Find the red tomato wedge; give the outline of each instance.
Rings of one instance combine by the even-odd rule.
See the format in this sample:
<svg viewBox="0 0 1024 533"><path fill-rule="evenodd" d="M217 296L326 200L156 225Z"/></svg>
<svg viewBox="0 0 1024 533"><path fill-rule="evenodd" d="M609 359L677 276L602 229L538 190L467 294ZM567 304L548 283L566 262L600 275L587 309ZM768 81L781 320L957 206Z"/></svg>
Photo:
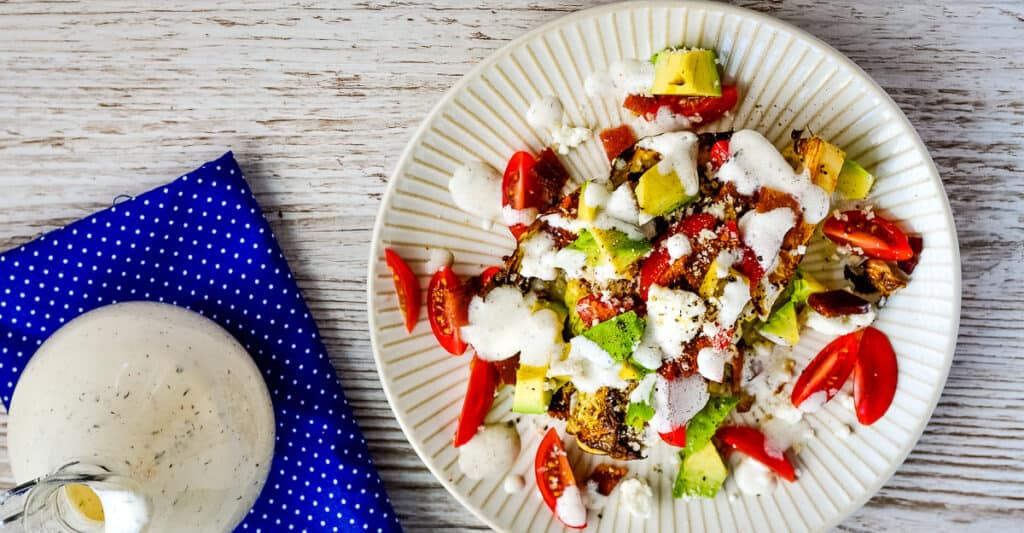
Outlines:
<svg viewBox="0 0 1024 533"><path fill-rule="evenodd" d="M715 169L719 168L730 158L729 144L727 140L720 140L713 144L710 150L709 157L710 161Z"/></svg>
<svg viewBox="0 0 1024 533"><path fill-rule="evenodd" d="M717 430L716 437L727 448L741 452L763 464L785 480L792 482L796 478L795 469L782 450L769 449L764 434L755 428L740 426L723 426Z"/></svg>
<svg viewBox="0 0 1024 533"><path fill-rule="evenodd" d="M738 101L738 90L732 86L723 86L721 96L715 97L695 97L666 95L649 97L638 95L628 95L623 103L623 107L635 114L649 117L655 115L661 107L667 107L677 114L683 115L692 119L700 118L700 124L706 124L712 122L723 116L734 107Z"/></svg>
<svg viewBox="0 0 1024 533"><path fill-rule="evenodd" d="M577 491L575 496L580 500L561 507L567 509L584 509L582 519L577 516L563 516L559 514L558 499L564 495L567 499L571 495L565 495L566 489L577 485L566 454L557 431L552 427L544 436L538 448L535 460L536 483L545 503L560 521L568 527L581 529L586 527L586 516L581 497Z"/></svg>
<svg viewBox="0 0 1024 533"><path fill-rule="evenodd" d="M833 398L847 380L853 369L856 362L861 333L857 331L842 336L834 340L823 348L804 370L793 387L791 401L794 406L798 407L808 398L816 393L824 391L828 400Z"/></svg>
<svg viewBox="0 0 1024 533"><path fill-rule="evenodd" d="M588 327L615 317L618 313L614 306L604 301L600 295L592 294L583 297L578 300L576 304L575 309L581 320Z"/></svg>
<svg viewBox="0 0 1024 533"><path fill-rule="evenodd" d="M502 189L502 205L511 207L518 210L538 206L534 203L535 185L532 181L532 171L535 164L535 159L529 152L519 151L514 154L508 162L503 176Z"/></svg>
<svg viewBox="0 0 1024 533"><path fill-rule="evenodd" d="M624 125L613 128L609 128L600 132L599 136L609 161L613 160L626 150L634 145L636 141L635 135L631 127L627 125Z"/></svg>
<svg viewBox="0 0 1024 533"><path fill-rule="evenodd" d="M877 215L870 218L863 212L858 210L849 210L830 217L825 223L823 230L824 235L837 244L858 248L863 251L863 255L872 258L894 261L905 261L913 257L914 253L907 236L896 224Z"/></svg>
<svg viewBox="0 0 1024 533"><path fill-rule="evenodd" d="M696 239L703 230L713 231L718 224L718 220L712 215L708 213L699 213L687 217L681 220L673 229L670 233L673 234L680 231L687 235L690 239Z"/></svg>
<svg viewBox="0 0 1024 533"><path fill-rule="evenodd" d="M756 286L764 275L764 269L758 260L756 255L753 250L744 244L740 235L737 223L734 221L729 221L724 225L722 230L727 238L741 249L743 256L735 265L736 269L747 278L751 287Z"/></svg>
<svg viewBox="0 0 1024 533"><path fill-rule="evenodd" d="M459 328L467 323L468 299L460 280L448 266L443 266L433 276L428 287L427 300L428 319L435 337L441 346L450 353L454 355L460 355L465 352L467 345L462 339Z"/></svg>
<svg viewBox="0 0 1024 533"><path fill-rule="evenodd" d="M650 287L658 282L664 272L668 270L671 265L670 257L667 251L662 247L657 246L641 264L639 275L639 292L641 297L646 301Z"/></svg>
<svg viewBox="0 0 1024 533"><path fill-rule="evenodd" d="M875 328L869 326L863 330L854 371L854 402L858 421L864 425L871 425L885 414L890 406L895 395L898 377L898 369L897 360L890 342L885 334Z"/></svg>
<svg viewBox="0 0 1024 533"><path fill-rule="evenodd" d="M501 271L501 267L496 266L492 266L485 269L479 276L481 285L487 285L491 281L493 277Z"/></svg>
<svg viewBox="0 0 1024 533"><path fill-rule="evenodd" d="M686 427L685 425L666 433L659 433L660 438L666 443L672 446L683 448L686 446Z"/></svg>
<svg viewBox="0 0 1024 533"><path fill-rule="evenodd" d="M421 300L420 287L418 279L410 268L398 254L388 247L385 251L386 264L391 271L400 309L404 317L406 330L411 333L417 324L420 312Z"/></svg>
<svg viewBox="0 0 1024 533"><path fill-rule="evenodd" d="M493 364L474 355L470 363L470 375L465 396L454 439L454 447L459 447L470 441L484 421L486 416L492 405L499 381L499 372Z"/></svg>

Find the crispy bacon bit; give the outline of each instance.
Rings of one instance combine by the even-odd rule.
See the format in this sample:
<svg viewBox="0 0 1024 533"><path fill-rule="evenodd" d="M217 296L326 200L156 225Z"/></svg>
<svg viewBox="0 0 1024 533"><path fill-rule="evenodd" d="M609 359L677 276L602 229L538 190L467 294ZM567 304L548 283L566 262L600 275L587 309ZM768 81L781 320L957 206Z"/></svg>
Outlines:
<svg viewBox="0 0 1024 533"><path fill-rule="evenodd" d="M908 236L908 242L914 254L910 259L898 262L898 266L905 274L909 275L913 273L919 261L921 252L923 248L923 239L919 236Z"/></svg>
<svg viewBox="0 0 1024 533"><path fill-rule="evenodd" d="M678 357L669 361L664 362L658 370L659 374L668 380L673 380L679 377L685 377L693 375L697 370L697 356L701 349L708 347L713 345L713 341L702 335L688 342L683 348L682 354Z"/></svg>
<svg viewBox="0 0 1024 533"><path fill-rule="evenodd" d="M870 259L866 262L865 271L871 283L878 291L883 296L890 296L895 292L905 287L907 283L903 276L893 270L890 264L884 261L876 259Z"/></svg>
<svg viewBox="0 0 1024 533"><path fill-rule="evenodd" d="M556 247L559 249L566 247L577 239L577 235L565 229L555 227L545 223L541 227L542 230L553 238Z"/></svg>
<svg viewBox="0 0 1024 533"><path fill-rule="evenodd" d="M499 379L498 386L509 385L515 385L516 381L516 372L519 362L519 355L515 355L515 356L499 361L492 362L499 374Z"/></svg>
<svg viewBox="0 0 1024 533"><path fill-rule="evenodd" d="M632 147L636 141L635 135L631 127L627 125L623 125L613 128L609 128L600 132L599 136L607 156L610 161L616 158L626 150Z"/></svg>
<svg viewBox="0 0 1024 533"><path fill-rule="evenodd" d="M604 496L609 496L611 493L628 472L628 468L608 463L602 463L597 465L588 478L588 481L594 481L597 485L597 492Z"/></svg>

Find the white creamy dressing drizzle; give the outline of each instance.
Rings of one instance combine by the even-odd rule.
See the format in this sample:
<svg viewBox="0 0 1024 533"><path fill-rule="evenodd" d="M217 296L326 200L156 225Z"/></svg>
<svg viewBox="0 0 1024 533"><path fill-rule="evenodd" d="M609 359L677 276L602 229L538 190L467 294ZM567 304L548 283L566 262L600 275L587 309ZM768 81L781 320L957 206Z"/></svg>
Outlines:
<svg viewBox="0 0 1024 533"><path fill-rule="evenodd" d="M480 427L474 436L467 442L458 448L459 454L458 460L460 468L467 478L474 480L478 480L508 471L513 465L520 452L520 437L515 428L505 424L490 424Z"/></svg>
<svg viewBox="0 0 1024 533"><path fill-rule="evenodd" d="M652 393L657 383L657 374L653 373L649 373L642 378L630 394L630 403L643 403L651 405L653 401L653 397Z"/></svg>
<svg viewBox="0 0 1024 533"><path fill-rule="evenodd" d="M442 248L432 248L426 266L428 272L433 273L446 266L450 267L454 261L454 256L449 250Z"/></svg>
<svg viewBox="0 0 1024 533"><path fill-rule="evenodd" d="M521 364L529 366L546 366L551 359L561 356L564 344L561 336L563 325L558 315L552 310L544 308L532 311L537 298L532 292L524 297L515 287L501 286L490 291L484 299L476 295L469 304L467 325L461 328L462 339L473 346L481 359L492 361L504 360L519 353Z"/></svg>
<svg viewBox="0 0 1024 533"><path fill-rule="evenodd" d="M777 149L761 134L753 130L741 130L734 133L729 141L730 157L718 170L717 177L720 181L733 183L740 194L751 195L762 187L768 187L792 195L800 205L806 222L813 224L820 222L829 212L830 196L821 188L813 184L808 174L797 174Z"/></svg>
<svg viewBox="0 0 1024 533"><path fill-rule="evenodd" d="M135 490L109 482L90 483L89 486L100 500L103 508L104 518L104 533L139 533L145 531L150 520L151 506L144 494L139 490Z"/></svg>
<svg viewBox="0 0 1024 533"><path fill-rule="evenodd" d="M502 175L492 167L482 162L473 161L457 168L449 182L449 191L456 206L465 212L479 217L485 222L503 222L502 203Z"/></svg>
<svg viewBox="0 0 1024 533"><path fill-rule="evenodd" d="M803 321L806 326L816 331L829 335L843 335L857 330L872 324L877 316L877 310L872 306L867 313L855 314L834 317L827 317L819 313L810 307L806 307L803 313Z"/></svg>
<svg viewBox="0 0 1024 533"><path fill-rule="evenodd" d="M666 288L656 284L649 288L647 304L648 312L647 326L658 346L668 357L680 355L683 344L691 340L701 330L701 319L707 310L704 302L697 294L687 291Z"/></svg>
<svg viewBox="0 0 1024 533"><path fill-rule="evenodd" d="M547 232L539 231L520 243L519 248L522 253L520 260L520 272L523 276L532 277L547 281L552 281L557 277L556 266L556 246L553 238Z"/></svg>
<svg viewBox="0 0 1024 533"><path fill-rule="evenodd" d="M712 347L705 347L698 352L697 361L697 368L700 375L709 380L720 383L724 376L724 367L727 360L732 357L730 352Z"/></svg>
<svg viewBox="0 0 1024 533"><path fill-rule="evenodd" d="M710 397L705 379L699 375L680 377L670 381L658 374L654 395L654 403L655 415L650 421L650 428L659 433L667 433L683 426L704 407Z"/></svg>
<svg viewBox="0 0 1024 533"><path fill-rule="evenodd" d="M566 487L561 495L556 499L555 512L556 516L566 525L570 527L583 527L586 523L586 509L583 504L582 495L579 489L576 485L571 485Z"/></svg>
<svg viewBox="0 0 1024 533"><path fill-rule="evenodd" d="M501 208L502 220L506 226L511 226L519 224L525 225L529 225L538 217L538 210L534 208L530 208L519 210L514 209L510 206L504 206Z"/></svg>
<svg viewBox="0 0 1024 533"><path fill-rule="evenodd" d="M662 157L657 166L659 174L666 175L675 172L688 196L695 196L699 191L699 183L697 163L698 138L694 133L686 131L671 132L641 139L637 143L638 147L659 152Z"/></svg>
<svg viewBox="0 0 1024 533"><path fill-rule="evenodd" d="M742 240L756 255L759 263L765 272L773 272L778 262L778 256L786 234L794 227L796 221L795 215L791 209L784 207L765 212L749 211L739 219L738 225Z"/></svg>
<svg viewBox="0 0 1024 533"><path fill-rule="evenodd" d="M605 211L608 215L628 223L633 224L639 223L639 210L633 189L628 183L624 183L613 191L604 206Z"/></svg>
<svg viewBox="0 0 1024 533"><path fill-rule="evenodd" d="M603 349L599 345L584 336L576 336L569 341L570 349L567 357L562 360L554 359L549 367L548 376L569 376L576 389L584 393L593 393L602 387L620 388L626 386L627 382L620 376L621 366Z"/></svg>
<svg viewBox="0 0 1024 533"><path fill-rule="evenodd" d="M722 295L717 298L718 312L716 323L722 328L728 328L733 326L745 308L751 297L748 282L743 279L736 279L728 282L724 285Z"/></svg>
<svg viewBox="0 0 1024 533"><path fill-rule="evenodd" d="M545 96L533 101L527 113L527 121L530 125L546 134L550 142L559 154L565 155L591 137L592 133L590 129L569 124L561 102L556 96Z"/></svg>

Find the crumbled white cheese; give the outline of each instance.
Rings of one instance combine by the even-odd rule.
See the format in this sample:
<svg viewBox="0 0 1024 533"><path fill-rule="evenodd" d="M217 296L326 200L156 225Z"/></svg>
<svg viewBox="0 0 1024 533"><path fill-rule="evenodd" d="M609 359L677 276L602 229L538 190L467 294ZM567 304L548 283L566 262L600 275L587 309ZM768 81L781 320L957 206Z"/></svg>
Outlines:
<svg viewBox="0 0 1024 533"><path fill-rule="evenodd" d="M659 374L655 385L654 402L655 415L649 422L651 428L658 433L668 433L684 425L703 408L709 398L706 380L701 376L696 374L669 380Z"/></svg>
<svg viewBox="0 0 1024 533"><path fill-rule="evenodd" d="M472 345L481 359L492 361L504 360L519 353L521 364L532 366L546 366L552 358L560 356L563 350L562 331L563 325L557 314L549 309L540 309L534 312L532 308L537 299L532 293L525 297L513 287L502 286L491 290L484 299L476 295L469 304L467 325L461 328L462 339Z"/></svg>
<svg viewBox="0 0 1024 533"><path fill-rule="evenodd" d="M877 312L873 307L866 313L847 315L835 317L827 317L817 312L808 306L803 312L803 320L806 326L819 332L829 335L840 335L847 334L872 324L874 322Z"/></svg>
<svg viewBox="0 0 1024 533"><path fill-rule="evenodd" d="M714 202L708 205L704 209L704 213L710 214L719 220L725 220L726 217L725 206L724 202L718 201L720 202Z"/></svg>
<svg viewBox="0 0 1024 533"><path fill-rule="evenodd" d="M806 221L813 224L819 222L827 215L830 203L829 195L811 181L808 173L796 174L780 152L761 134L753 130L741 130L734 133L729 141L730 159L724 163L717 173L717 178L723 182L732 182L740 194L750 195L765 186L792 195L800 205Z"/></svg>
<svg viewBox="0 0 1024 533"><path fill-rule="evenodd" d="M588 128L564 124L554 129L550 130L551 142L557 152L562 155L568 155L572 149L576 148L592 136L592 131Z"/></svg>
<svg viewBox="0 0 1024 533"><path fill-rule="evenodd" d="M669 255L670 260L673 261L688 255L692 252L692 248L689 238L683 233L676 233L665 240L665 248Z"/></svg>
<svg viewBox="0 0 1024 533"><path fill-rule="evenodd" d="M470 440L458 448L459 454L458 460L460 468L467 478L474 480L479 480L492 475L508 471L512 466L520 451L520 439L517 430L507 424L493 424L481 426Z"/></svg>
<svg viewBox="0 0 1024 533"><path fill-rule="evenodd" d="M774 271L778 261L779 251L786 235L795 225L795 215L791 209L782 207L763 213L748 211L739 220L738 225L743 242L752 249L765 273Z"/></svg>
<svg viewBox="0 0 1024 533"><path fill-rule="evenodd" d="M501 189L502 175L485 163L474 161L457 168L449 182L449 190L454 202L459 209L479 217L488 223L502 221L502 193Z"/></svg>
<svg viewBox="0 0 1024 533"><path fill-rule="evenodd" d="M583 504L581 492L576 485L571 485L566 487L561 495L556 499L555 510L556 515L566 526L579 528L586 524L586 510Z"/></svg>
<svg viewBox="0 0 1024 533"><path fill-rule="evenodd" d="M705 347L698 352L697 361L697 367L699 374L708 380L721 383L724 376L724 367L727 360L731 358L732 354L727 351L718 349L711 347Z"/></svg>
<svg viewBox="0 0 1024 533"><path fill-rule="evenodd" d="M449 250L442 248L434 248L430 250L430 255L426 267L428 272L433 273L445 266L451 266L454 260L453 254Z"/></svg>
<svg viewBox="0 0 1024 533"><path fill-rule="evenodd" d="M685 192L688 196L695 196L699 191L699 183L697 163L698 138L694 133L687 131L665 133L652 137L646 137L637 142L638 147L655 151L660 153L662 157L658 164L658 172L665 176L674 172L682 185Z"/></svg>
<svg viewBox="0 0 1024 533"><path fill-rule="evenodd" d="M641 518L646 518L651 515L653 506L653 491L647 483L637 478L629 478L620 482L618 489L620 493L620 502L629 512L633 516Z"/></svg>
<svg viewBox="0 0 1024 533"><path fill-rule="evenodd" d="M697 294L687 291L671 289L655 284L650 287L647 302L648 316L647 325L661 350L670 357L680 355L684 343L688 342L700 331L701 319L707 310L703 301Z"/></svg>
<svg viewBox="0 0 1024 533"><path fill-rule="evenodd" d="M547 232L540 231L521 242L519 247L521 252L519 273L526 277L533 277L550 282L555 279L557 274L555 270L556 264L556 251L554 239Z"/></svg>

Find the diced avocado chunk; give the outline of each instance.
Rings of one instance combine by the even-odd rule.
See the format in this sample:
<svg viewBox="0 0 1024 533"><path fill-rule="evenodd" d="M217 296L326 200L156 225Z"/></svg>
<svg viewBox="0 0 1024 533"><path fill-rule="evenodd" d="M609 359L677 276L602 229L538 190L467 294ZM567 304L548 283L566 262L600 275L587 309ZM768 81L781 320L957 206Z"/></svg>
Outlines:
<svg viewBox="0 0 1024 533"><path fill-rule="evenodd" d="M874 176L868 172L855 161L851 159L847 158L844 162L838 178L837 189L842 195L848 199L862 199L866 197L870 191L875 180Z"/></svg>
<svg viewBox="0 0 1024 533"><path fill-rule="evenodd" d="M645 423L652 419L655 413L654 408L646 403L632 403L628 406L624 421L626 424L634 427L638 429L642 429Z"/></svg>
<svg viewBox="0 0 1024 533"><path fill-rule="evenodd" d="M585 253L589 258L595 256L600 252L596 241L591 233L584 229L576 239L566 247L578 251Z"/></svg>
<svg viewBox="0 0 1024 533"><path fill-rule="evenodd" d="M617 361L625 361L633 351L643 335L646 324L644 319L639 317L635 311L631 310L602 322L583 332L583 336L597 344Z"/></svg>
<svg viewBox="0 0 1024 533"><path fill-rule="evenodd" d="M589 232L606 258L610 261L617 273L622 274L626 272L633 263L647 255L652 247L650 242L645 239L638 240L632 239L621 231L611 229L591 228Z"/></svg>
<svg viewBox="0 0 1024 533"><path fill-rule="evenodd" d="M732 410L739 402L739 397L711 397L707 403L687 424L687 442L680 455L688 455L701 448L711 440L718 428Z"/></svg>
<svg viewBox="0 0 1024 533"><path fill-rule="evenodd" d="M659 169L659 165L654 165L642 174L635 189L638 205L643 213L653 217L667 215L691 201L693 197L688 196L677 174L673 170L664 175Z"/></svg>
<svg viewBox="0 0 1024 533"><path fill-rule="evenodd" d="M791 285L792 291L789 298L791 302L798 306L804 305L811 294L819 292L824 292L828 290L825 286L807 274L801 272L797 278L792 281Z"/></svg>
<svg viewBox="0 0 1024 533"><path fill-rule="evenodd" d="M800 336L799 329L799 323L797 319L796 307L794 301L790 300L772 313L768 319L761 327L759 331L765 338L776 344L787 346L795 346L799 341Z"/></svg>
<svg viewBox="0 0 1024 533"><path fill-rule="evenodd" d="M682 463L673 487L673 497L689 496L714 497L726 476L727 472L711 440L718 428L740 400L736 397L712 397L700 412L687 423L686 445L680 453Z"/></svg>
<svg viewBox="0 0 1024 533"><path fill-rule="evenodd" d="M516 370L516 383L513 398L512 411L520 413L539 414L546 413L550 404L552 393L546 384L545 379L547 367L521 366Z"/></svg>
<svg viewBox="0 0 1024 533"><path fill-rule="evenodd" d="M576 310L576 305L579 300L588 294L582 282L574 279L567 280L564 295L564 301L565 305L568 310L569 323L570 329L573 335L581 335L589 326L584 323Z"/></svg>
<svg viewBox="0 0 1024 533"><path fill-rule="evenodd" d="M596 218L597 206L589 205L586 200L588 187L594 186L594 183L588 181L583 183L580 189L577 217L579 221L587 222L592 221Z"/></svg>
<svg viewBox="0 0 1024 533"><path fill-rule="evenodd" d="M728 472L717 450L713 444L707 443L697 452L683 458L679 473L673 487L673 496L678 497L695 497L714 498L727 476Z"/></svg>
<svg viewBox="0 0 1024 533"><path fill-rule="evenodd" d="M673 50L660 52L655 59L655 75L651 92L655 95L707 96L721 96L721 86L715 52L711 50Z"/></svg>

